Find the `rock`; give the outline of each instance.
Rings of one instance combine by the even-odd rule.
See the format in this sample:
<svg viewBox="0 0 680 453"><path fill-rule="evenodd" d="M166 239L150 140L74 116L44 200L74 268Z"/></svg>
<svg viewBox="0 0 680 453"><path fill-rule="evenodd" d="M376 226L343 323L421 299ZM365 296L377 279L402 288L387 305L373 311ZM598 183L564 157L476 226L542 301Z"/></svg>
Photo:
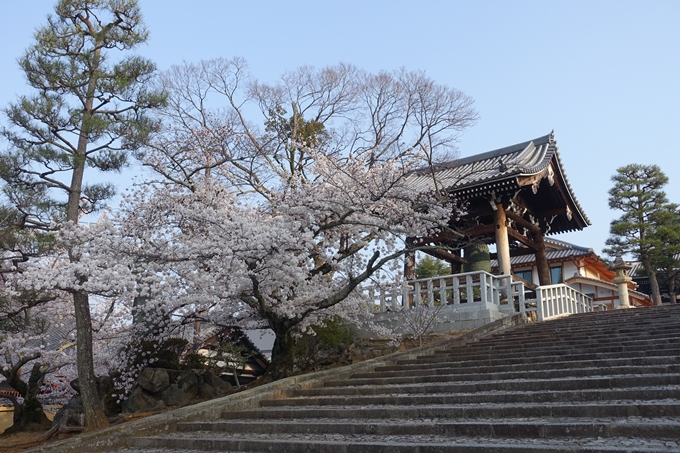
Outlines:
<svg viewBox="0 0 680 453"><path fill-rule="evenodd" d="M215 388L207 384L204 384L198 388L198 397L202 399L213 399L218 397L219 396Z"/></svg>
<svg viewBox="0 0 680 453"><path fill-rule="evenodd" d="M168 372L164 369L147 367L143 369L138 378L138 385L143 389L153 393L160 393L169 387L170 383Z"/></svg>
<svg viewBox="0 0 680 453"><path fill-rule="evenodd" d="M66 414L71 414L75 413L82 414L84 411L82 403L82 398L80 394L76 394L63 406L58 410L54 417L52 422L52 426L58 425Z"/></svg>
<svg viewBox="0 0 680 453"><path fill-rule="evenodd" d="M180 374L176 381L178 388L188 395L191 398L195 398L198 393L198 377L195 370L186 370Z"/></svg>
<svg viewBox="0 0 680 453"><path fill-rule="evenodd" d="M129 413L140 412L146 412L161 409L166 406L159 396L151 394L140 387L136 387L128 398L124 402L122 408L123 412Z"/></svg>
<svg viewBox="0 0 680 453"><path fill-rule="evenodd" d="M108 376L97 376L95 384L100 395L104 395L110 391L114 388L113 379ZM78 393L80 393L80 389L78 377L69 383L71 387Z"/></svg>
<svg viewBox="0 0 680 453"><path fill-rule="evenodd" d="M185 392L181 390L177 384L172 384L161 393L161 398L164 403L168 406L183 406L188 404L192 398Z"/></svg>
<svg viewBox="0 0 680 453"><path fill-rule="evenodd" d="M211 370L206 370L203 376L206 385L212 386L217 396L223 396L228 394L233 391L232 387Z"/></svg>

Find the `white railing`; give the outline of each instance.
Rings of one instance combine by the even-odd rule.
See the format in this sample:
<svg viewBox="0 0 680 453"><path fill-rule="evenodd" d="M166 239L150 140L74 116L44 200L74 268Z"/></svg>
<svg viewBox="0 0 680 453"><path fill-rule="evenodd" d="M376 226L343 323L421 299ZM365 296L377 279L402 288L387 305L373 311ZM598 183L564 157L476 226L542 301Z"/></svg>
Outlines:
<svg viewBox="0 0 680 453"><path fill-rule="evenodd" d="M519 313L531 321L542 321L562 315L589 312L593 311L593 299L564 284L541 286L536 289L536 299L526 299L523 282L513 282L510 275L496 276L483 271L472 272L406 281L401 288L397 287L389 290L379 289L371 289L369 293L377 312L398 311L423 305L432 307L442 305L471 307L475 305L495 304L503 313L510 314Z"/></svg>
<svg viewBox="0 0 680 453"><path fill-rule="evenodd" d="M506 305L511 304L520 311L525 311L524 286L521 282L513 282L510 275L495 276L483 271L465 273L407 281L401 289L373 291L372 295L379 312L394 311L421 305L431 306L448 305L478 304L490 303L498 305Z"/></svg>
<svg viewBox="0 0 680 453"><path fill-rule="evenodd" d="M537 314L539 322L567 314L572 314L589 312L593 312L593 303L592 298L584 294L565 284L559 284L557 285L542 286L537 288Z"/></svg>

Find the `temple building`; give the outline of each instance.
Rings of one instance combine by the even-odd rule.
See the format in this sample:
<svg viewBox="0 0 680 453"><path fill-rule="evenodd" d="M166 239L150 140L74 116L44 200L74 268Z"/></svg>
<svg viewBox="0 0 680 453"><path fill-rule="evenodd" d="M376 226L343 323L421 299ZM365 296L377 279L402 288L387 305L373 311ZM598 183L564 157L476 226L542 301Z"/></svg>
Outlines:
<svg viewBox="0 0 680 453"><path fill-rule="evenodd" d="M518 313L540 321L565 314L651 304L649 297L636 291L637 287L621 269L613 270L590 249L569 244L549 237L558 234L582 230L590 224L568 181L553 132L545 136L481 154L443 163L414 172L407 180L408 187L418 193L436 192L449 195L464 211L452 213L447 229L436 232L427 237L407 238L413 245L434 247L422 252L451 263L451 275L427 279L415 279L415 254L407 256L405 267L405 284L400 297L381 293L377 311L381 313L424 305L445 305L452 308L450 322L470 321L468 328ZM495 253L490 253L489 244L495 244Z"/></svg>
<svg viewBox="0 0 680 453"><path fill-rule="evenodd" d="M496 243L499 273L511 274L511 257L529 253L535 256L539 284L546 285L551 283L544 239L546 235L581 230L591 224L573 193L562 164L553 132L543 137L481 154L441 164L432 169L424 169L409 178L408 184L414 191L423 192L433 190L445 191L466 207L467 214L459 219L452 219L450 225L453 232L444 232L424 240L433 244L444 244L453 249L476 243ZM437 254L439 258L463 264L465 260L450 254Z"/></svg>
<svg viewBox="0 0 680 453"><path fill-rule="evenodd" d="M550 270L551 283L556 284L565 283L592 298L594 305L601 309L614 309L620 306L619 294L617 284L613 282L616 274L595 252L592 248L582 247L552 238L545 238L546 254ZM524 286L531 287L538 277L536 263L532 255L518 255L511 258L512 275L526 282ZM652 306L653 302L648 294L638 291L637 283L629 282L628 289L631 306ZM497 263L494 259L491 263L492 270L497 270Z"/></svg>

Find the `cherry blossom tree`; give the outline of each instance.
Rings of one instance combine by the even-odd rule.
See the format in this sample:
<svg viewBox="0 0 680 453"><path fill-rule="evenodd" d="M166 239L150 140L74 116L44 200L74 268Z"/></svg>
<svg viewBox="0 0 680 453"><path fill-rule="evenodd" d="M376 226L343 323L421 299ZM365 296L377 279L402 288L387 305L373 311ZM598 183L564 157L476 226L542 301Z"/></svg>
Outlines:
<svg viewBox="0 0 680 453"><path fill-rule="evenodd" d="M250 324L257 322L272 329L276 336L269 373L272 378L280 378L292 373L295 335L333 315L356 320L372 310L372 303L361 289L363 285L380 276L381 271L400 265L399 257L419 246L405 243L404 237L424 236L429 232L446 228L453 205L436 193L415 197L403 184L417 160L392 159L373 166L364 158L336 158L312 149L304 149L311 158L304 177L291 177L286 173L281 173L278 189L267 199L238 197L227 186L208 177L197 177L190 188L175 184L156 184L144 187L132 195L114 223L110 242L101 232L87 244L83 257L111 253L117 258L104 258L94 267L102 275L88 278L89 292L114 280L121 295L125 281L130 282L130 293L144 296L146 309L151 313L165 313L176 318L196 313L219 324ZM118 270L108 269L116 278L102 276L107 263L116 263Z"/></svg>
<svg viewBox="0 0 680 453"><path fill-rule="evenodd" d="M21 287L23 276L17 271L7 272L7 268L3 266L1 275L3 284L0 297L0 374L19 394L19 398L10 397L14 408L14 424L7 432L27 430L43 430L49 428L51 423L45 415L39 395L44 388L49 388L50 397L58 398L69 392L68 379L57 379L55 373L59 372L66 377L74 369L75 323L72 303L66 294L52 291L32 291Z"/></svg>
<svg viewBox="0 0 680 453"><path fill-rule="evenodd" d="M180 304L229 324L256 320L272 329L276 335L269 374L276 379L292 372L295 335L330 315L356 319L374 303L366 298L361 286L380 277L386 269L400 267L399 257L418 248L418 244L406 244L403 240L446 228L455 205L440 190L421 197L409 192L404 184L409 172L424 165L431 166L454 153L456 137L477 119L471 99L457 90L437 84L419 72L400 71L371 74L346 64L316 70L307 66L283 75L278 83L268 84L250 78L243 59L222 59L174 67L158 80L169 95L167 108L161 110L162 130L139 157L155 172L150 192L148 186L131 197L118 222L128 238L134 237L145 262L168 263L173 270L154 268L153 276L167 275L167 289L178 283L183 290L169 293ZM147 291L150 299L157 298L151 290Z"/></svg>

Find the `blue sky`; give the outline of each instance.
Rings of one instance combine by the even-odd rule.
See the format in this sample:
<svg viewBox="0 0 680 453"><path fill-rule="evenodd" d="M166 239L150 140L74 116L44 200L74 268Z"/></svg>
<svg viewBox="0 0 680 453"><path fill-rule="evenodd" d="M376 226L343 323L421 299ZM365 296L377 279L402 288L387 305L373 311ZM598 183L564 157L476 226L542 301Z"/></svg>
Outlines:
<svg viewBox="0 0 680 453"><path fill-rule="evenodd" d="M138 51L165 69L180 62L221 57L244 56L254 76L273 82L283 71L303 65L322 66L346 62L371 71L399 69L423 70L436 81L459 89L474 98L481 120L460 138L460 156L472 155L545 135L554 129L567 174L576 195L593 225L580 232L559 236L565 240L601 250L608 235L609 222L618 215L607 207L607 192L616 168L629 163L658 164L671 179L666 191L671 201L680 202L679 148L677 134L680 123L680 35L680 1L546 1L456 1L346 0L342 2L306 1L219 1L139 0L151 37ZM53 10L54 0L33 0L22 2L4 2L0 10L0 66L2 73L0 106L28 91L15 61L31 43L33 31L45 22L45 16ZM126 179L117 182L122 190Z"/></svg>

